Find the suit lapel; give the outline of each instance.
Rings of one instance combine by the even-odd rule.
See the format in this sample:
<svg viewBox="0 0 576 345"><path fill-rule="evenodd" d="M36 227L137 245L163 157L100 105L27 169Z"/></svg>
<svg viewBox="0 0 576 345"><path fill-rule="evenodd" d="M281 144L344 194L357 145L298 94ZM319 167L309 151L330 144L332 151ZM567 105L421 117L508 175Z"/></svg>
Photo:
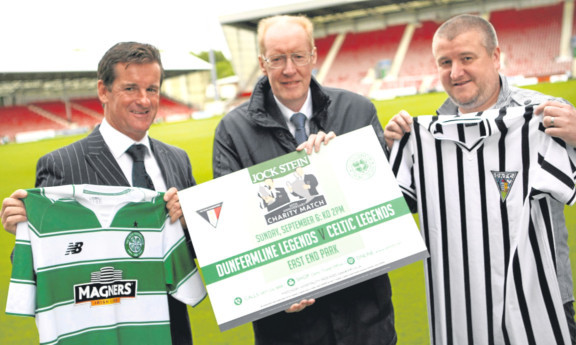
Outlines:
<svg viewBox="0 0 576 345"><path fill-rule="evenodd" d="M175 179L177 174L173 173L166 173L171 167L171 152L165 149L162 145L158 144L158 141L149 137L151 150L158 164L161 171L162 176L166 184L166 187L169 188L172 186L177 186L179 185Z"/></svg>
<svg viewBox="0 0 576 345"><path fill-rule="evenodd" d="M126 178L119 165L106 144L99 130L97 126L87 138L87 146L86 150L88 153L86 157L87 164L91 167L99 178L111 185L126 186L130 186L129 182Z"/></svg>

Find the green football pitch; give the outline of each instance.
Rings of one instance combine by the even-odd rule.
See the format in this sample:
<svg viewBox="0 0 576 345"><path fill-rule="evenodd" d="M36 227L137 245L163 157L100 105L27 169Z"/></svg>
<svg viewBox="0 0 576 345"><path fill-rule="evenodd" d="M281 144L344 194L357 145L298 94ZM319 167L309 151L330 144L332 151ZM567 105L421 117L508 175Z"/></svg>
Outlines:
<svg viewBox="0 0 576 345"><path fill-rule="evenodd" d="M393 289L393 301L395 309L396 325L400 344L429 344L423 266L421 261L390 272ZM184 149L188 152L193 166L193 174L199 184L212 178L211 160L213 134L221 117L214 117L209 119L154 125L149 132L152 137ZM83 136L71 136L31 143L5 145L0 147L0 193L2 199L8 196L17 188L30 188L34 186L36 160L46 153L77 140ZM0 344L38 344L38 336L34 319L10 316L4 313L11 268L9 256L14 244L14 237L1 229L0 234ZM203 345L246 344L253 344L253 335L251 325L247 324L224 332L219 332L208 297L198 306L189 310L195 344ZM384 126L392 115L403 109L414 115L431 114L442 102L446 96L442 92L429 94L403 97L392 100L375 102L381 122ZM529 86L533 89L569 100L572 104L576 104L576 79L568 82ZM569 234L569 246L576 249L576 207L567 207L565 212ZM576 268L576 250L571 250L572 269Z"/></svg>

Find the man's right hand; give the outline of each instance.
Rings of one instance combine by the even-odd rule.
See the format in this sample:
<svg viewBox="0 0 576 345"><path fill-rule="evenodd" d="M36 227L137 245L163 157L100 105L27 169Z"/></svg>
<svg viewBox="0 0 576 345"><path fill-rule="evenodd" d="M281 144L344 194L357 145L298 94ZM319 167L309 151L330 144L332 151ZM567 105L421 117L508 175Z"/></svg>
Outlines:
<svg viewBox="0 0 576 345"><path fill-rule="evenodd" d="M3 199L2 207L0 211L0 215L3 227L8 232L14 234L16 233L17 224L20 222L27 221L26 209L25 209L24 204L20 199L27 197L27 192L21 189L17 189L10 197Z"/></svg>
<svg viewBox="0 0 576 345"><path fill-rule="evenodd" d="M315 299L304 299L298 303L293 304L290 308L285 310L286 313L294 313L299 312L312 305L315 303Z"/></svg>
<svg viewBox="0 0 576 345"><path fill-rule="evenodd" d="M309 156L313 151L318 153L322 144L327 145L332 139L336 137L336 134L332 131L326 134L325 132L320 131L316 134L311 134L306 141L301 143L296 149L298 151L305 150Z"/></svg>
<svg viewBox="0 0 576 345"><path fill-rule="evenodd" d="M413 120L409 113L402 109L398 114L394 115L385 127L384 132L384 136L388 149L391 149L394 141L396 140L400 140L406 132L410 132L410 127L413 121Z"/></svg>

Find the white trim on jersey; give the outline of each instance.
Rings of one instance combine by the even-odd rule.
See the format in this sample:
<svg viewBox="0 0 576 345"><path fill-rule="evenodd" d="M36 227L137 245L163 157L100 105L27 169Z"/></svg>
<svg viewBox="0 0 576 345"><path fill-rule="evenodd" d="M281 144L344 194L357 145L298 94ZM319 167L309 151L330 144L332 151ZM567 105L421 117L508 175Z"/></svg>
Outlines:
<svg viewBox="0 0 576 345"><path fill-rule="evenodd" d="M574 204L576 196L574 163L576 154L561 141L545 135L540 116L533 116L533 108L529 106L488 110L483 113L462 115L420 116L415 119L411 132L393 146L390 159L393 170L411 209L419 213L420 227L431 256L426 262L427 293L432 344L466 344L509 343L513 344L570 342L555 271L552 222L546 221L551 216L541 208L554 199L566 204Z"/></svg>
<svg viewBox="0 0 576 345"><path fill-rule="evenodd" d="M154 342L170 340L170 321L167 293L187 304L194 306L204 299L206 291L197 268L187 246L180 222L171 223L161 193L139 188L83 185L70 185L29 190L26 202L28 221L18 224L13 270L6 308L7 314L35 316L41 343L54 344L65 338L80 337L85 344L100 343L104 336L117 341L130 341L119 335L136 332Z"/></svg>
<svg viewBox="0 0 576 345"><path fill-rule="evenodd" d="M124 299L116 305L97 307L91 306L89 302L77 305L72 303L37 314L37 319L38 330L41 337L41 342L50 341L54 339L60 338L64 335L70 335L85 331L90 329L102 327L114 327L117 325L137 323L162 323L169 324L169 316L168 307L165 294L160 294L156 295L139 295L138 300L134 299ZM142 315L146 315L146 319L142 319ZM154 305L154 311L149 310ZM86 315L91 316L86 319Z"/></svg>

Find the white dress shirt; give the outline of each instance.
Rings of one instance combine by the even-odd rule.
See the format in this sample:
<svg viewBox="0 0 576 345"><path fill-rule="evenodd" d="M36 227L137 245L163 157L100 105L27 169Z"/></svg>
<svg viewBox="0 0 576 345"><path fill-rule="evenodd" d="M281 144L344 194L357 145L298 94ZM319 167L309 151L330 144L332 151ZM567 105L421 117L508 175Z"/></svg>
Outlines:
<svg viewBox="0 0 576 345"><path fill-rule="evenodd" d="M311 135L310 134L309 120L313 113L312 100L311 95L311 91L312 90L308 89L308 93L306 101L298 112L299 112L305 115L307 119L305 123L305 128L307 136ZM274 96L276 102L286 121L288 128L293 135L295 135L295 131L296 129L294 124L290 120L291 116L297 112L295 112L284 105Z"/></svg>
<svg viewBox="0 0 576 345"><path fill-rule="evenodd" d="M125 152L132 144L142 144L147 148L144 161L145 167L148 174L151 178L154 184L155 190L162 192L167 190L166 184L162 176L160 168L151 150L148 134L140 141L136 142L135 141L111 126L105 119L103 119L99 129L107 145L130 184L132 184L132 171L133 159Z"/></svg>

